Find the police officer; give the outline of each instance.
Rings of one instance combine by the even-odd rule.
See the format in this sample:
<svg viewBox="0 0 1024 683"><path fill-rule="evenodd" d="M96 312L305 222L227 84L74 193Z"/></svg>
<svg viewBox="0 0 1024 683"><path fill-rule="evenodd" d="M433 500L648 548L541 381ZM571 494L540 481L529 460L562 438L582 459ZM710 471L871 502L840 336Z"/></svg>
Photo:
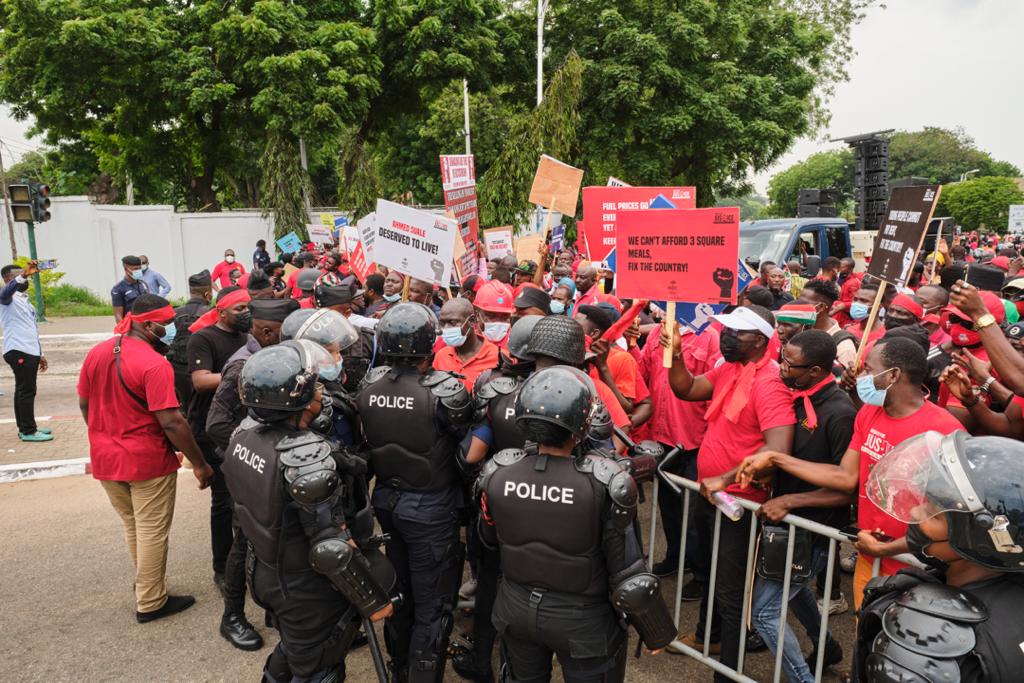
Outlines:
<svg viewBox="0 0 1024 683"><path fill-rule="evenodd" d="M1019 486L1024 476L1024 443L1000 437L971 437L962 431L945 436L934 431L904 441L874 466L866 486L867 497L887 513L909 524L906 536L907 549L930 568L928 573L905 569L893 576L878 577L867 583L858 632L858 669L860 680L875 683L902 681L937 683L944 681L1003 683L1021 680L1024 669L1024 621L1019 617L1024 600L1024 505Z"/></svg>
<svg viewBox="0 0 1024 683"><path fill-rule="evenodd" d="M376 481L371 501L382 530L390 536L385 549L398 575L398 583L404 599L384 632L396 681L441 682L458 586L461 578L464 551L458 535L459 509L465 505L454 455L473 414L470 396L461 382L451 373L431 370L432 349L437 337L438 321L430 309L418 303L401 303L388 308L376 329L378 367L370 369L355 397L364 437L364 451Z"/></svg>
<svg viewBox="0 0 1024 683"><path fill-rule="evenodd" d="M492 618L504 645L508 681L550 681L553 654L558 657L565 682L599 681L606 683L624 680L627 639L618 615L624 612L650 650L658 651L674 639L676 630L659 589L659 579L648 573L632 526L636 515L637 490L629 473L613 460L592 453L580 454L576 447L587 437L596 400L592 380L576 368L557 366L537 371L521 388L515 406L516 421L532 443L526 448L500 450L485 466L477 486L481 493L481 536L486 543L501 545L503 578Z"/></svg>
<svg viewBox="0 0 1024 683"><path fill-rule="evenodd" d="M187 408L193 389L187 357L187 344L191 334L188 328L205 313L209 310L212 297L212 280L208 270L204 270L199 273L190 275L188 279L190 298L184 305L175 308L175 326L177 333L166 356L174 369L175 377L175 390L181 406Z"/></svg>
<svg viewBox="0 0 1024 683"><path fill-rule="evenodd" d="M326 439L308 428L321 410L320 370L335 363L324 349L311 341L289 341L257 351L244 365L240 380L240 395L250 414L231 438L222 468L228 482L239 523L250 543L246 566L251 593L259 604L273 613L281 639L265 663L263 680L270 683L335 681L344 679L344 656L355 633L351 611L374 621L392 613L388 588L394 577L382 555L360 551L359 542L371 532L347 517L349 482L364 475L361 459L333 449Z"/></svg>

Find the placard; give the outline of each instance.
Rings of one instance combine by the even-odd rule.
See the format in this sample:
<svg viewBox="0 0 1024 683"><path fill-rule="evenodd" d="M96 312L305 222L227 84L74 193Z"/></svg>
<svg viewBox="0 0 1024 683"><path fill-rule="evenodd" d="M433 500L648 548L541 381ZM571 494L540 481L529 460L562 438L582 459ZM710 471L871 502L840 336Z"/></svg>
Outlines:
<svg viewBox="0 0 1024 683"><path fill-rule="evenodd" d="M904 286L911 273L941 191L941 185L895 187L891 193L883 220L875 238L872 256L866 272L899 288Z"/></svg>
<svg viewBox="0 0 1024 683"><path fill-rule="evenodd" d="M613 176L609 176L606 185L608 187L632 187L632 185Z"/></svg>
<svg viewBox="0 0 1024 683"><path fill-rule="evenodd" d="M537 263L539 258L538 253L540 245L544 243L545 239L543 235L521 235L516 239L515 246L515 253L517 262L521 263L528 260Z"/></svg>
<svg viewBox="0 0 1024 683"><path fill-rule="evenodd" d="M275 243L282 253L297 253L302 250L302 242L293 230L282 237L277 239Z"/></svg>
<svg viewBox="0 0 1024 683"><path fill-rule="evenodd" d="M550 249L551 253L556 253L563 249L564 243L565 225L559 224L552 229L552 235L550 245Z"/></svg>
<svg viewBox="0 0 1024 683"><path fill-rule="evenodd" d="M702 333L712 321L710 316L720 314L727 308L727 304L699 304L680 302L676 304L676 321L698 334ZM756 274L752 272L742 259L738 259L738 274L737 295L745 290L754 280ZM651 301L664 311L666 307L667 301Z"/></svg>
<svg viewBox="0 0 1024 683"><path fill-rule="evenodd" d="M617 291L619 298L642 298L695 303L736 303L739 234L739 209L733 206L701 209L626 210L617 212L617 239L622 246L617 251Z"/></svg>
<svg viewBox="0 0 1024 683"><path fill-rule="evenodd" d="M459 231L467 252L476 254L479 237L478 206L473 155L440 155L443 192L445 206L459 224Z"/></svg>
<svg viewBox="0 0 1024 683"><path fill-rule="evenodd" d="M585 235L591 260L599 261L604 260L616 243L616 223L618 212L628 210L644 210L649 208L658 196L662 196L678 209L692 209L696 207L696 192L694 187L612 187L594 186L583 188L584 231L579 231Z"/></svg>
<svg viewBox="0 0 1024 683"><path fill-rule="evenodd" d="M374 240L376 229L376 212L371 212L359 220L356 225L366 258L370 262L375 261L374 246Z"/></svg>
<svg viewBox="0 0 1024 683"><path fill-rule="evenodd" d="M361 283L365 283L368 276L372 274L376 269L375 264L367 261L363 247L361 242L356 241L355 246L349 253L349 266Z"/></svg>
<svg viewBox="0 0 1024 683"><path fill-rule="evenodd" d="M375 261L379 264L392 268L416 278L444 286L451 281L452 266L454 250L454 240L458 234L458 226L455 220L378 198L376 213L374 243Z"/></svg>
<svg viewBox="0 0 1024 683"><path fill-rule="evenodd" d="M1008 231L1011 233L1024 233L1024 205L1010 205L1008 212Z"/></svg>
<svg viewBox="0 0 1024 683"><path fill-rule="evenodd" d="M444 191L453 190L475 186L475 172L473 155L440 155L442 178L442 186Z"/></svg>
<svg viewBox="0 0 1024 683"><path fill-rule="evenodd" d="M484 238L487 255L488 260L499 259L509 254L513 254L513 231L511 226L495 227L484 230Z"/></svg>
<svg viewBox="0 0 1024 683"><path fill-rule="evenodd" d="M581 185L584 173L582 169L578 169L547 155L541 155L530 193L529 202L536 204L571 217L575 215Z"/></svg>
<svg viewBox="0 0 1024 683"><path fill-rule="evenodd" d="M330 226L323 224L307 224L306 227L311 242L318 245L322 244L333 245L333 238L332 234L333 228L333 218L326 216L331 219Z"/></svg>

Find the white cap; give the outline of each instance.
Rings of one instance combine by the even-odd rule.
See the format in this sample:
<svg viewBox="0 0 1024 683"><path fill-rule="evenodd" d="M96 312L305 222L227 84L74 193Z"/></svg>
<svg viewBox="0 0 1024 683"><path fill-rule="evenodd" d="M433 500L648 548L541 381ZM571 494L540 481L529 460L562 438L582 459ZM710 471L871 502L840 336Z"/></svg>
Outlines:
<svg viewBox="0 0 1024 683"><path fill-rule="evenodd" d="M746 331L755 331L762 334L766 337L771 338L774 333L774 327L752 310L742 306L735 309L730 313L712 316L713 319L721 324L725 327L735 330Z"/></svg>

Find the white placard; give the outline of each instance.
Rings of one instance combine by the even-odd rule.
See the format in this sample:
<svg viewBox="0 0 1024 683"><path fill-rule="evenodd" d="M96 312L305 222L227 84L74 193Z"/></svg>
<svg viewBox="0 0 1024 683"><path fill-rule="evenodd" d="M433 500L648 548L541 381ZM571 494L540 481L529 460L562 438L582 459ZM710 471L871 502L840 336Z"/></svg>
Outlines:
<svg viewBox="0 0 1024 683"><path fill-rule="evenodd" d="M428 282L445 285L451 281L452 264L455 239L461 239L458 233L458 223L453 219L418 210L378 198L376 214L374 241L374 262Z"/></svg>
<svg viewBox="0 0 1024 683"><path fill-rule="evenodd" d="M1008 231L1011 233L1024 233L1024 205L1010 205L1008 215Z"/></svg>
<svg viewBox="0 0 1024 683"><path fill-rule="evenodd" d="M376 212L371 212L359 220L356 225L359 232L360 241L362 241L364 253L368 262L373 264L374 260L374 237L376 229Z"/></svg>
<svg viewBox="0 0 1024 683"><path fill-rule="evenodd" d="M484 238L487 255L488 260L499 259L513 252L513 232L511 227L502 227L498 228L484 229Z"/></svg>
<svg viewBox="0 0 1024 683"><path fill-rule="evenodd" d="M332 228L321 224L307 224L306 227L309 235L310 241L316 244L326 244L333 245L334 242L332 232Z"/></svg>

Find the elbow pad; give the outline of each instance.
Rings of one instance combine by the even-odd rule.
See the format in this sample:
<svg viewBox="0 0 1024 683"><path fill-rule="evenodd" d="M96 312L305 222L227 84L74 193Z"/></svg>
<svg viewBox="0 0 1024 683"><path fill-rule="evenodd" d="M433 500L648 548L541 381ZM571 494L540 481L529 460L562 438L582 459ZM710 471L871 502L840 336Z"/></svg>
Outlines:
<svg viewBox="0 0 1024 683"><path fill-rule="evenodd" d="M334 537L319 541L310 548L309 561L313 569L328 579L334 586L356 609L362 618L367 618L387 606L390 600L387 590L376 578L366 557L359 551L340 538Z"/></svg>
<svg viewBox="0 0 1024 683"><path fill-rule="evenodd" d="M645 645L651 650L663 648L675 639L677 631L668 607L660 593L660 581L655 575L648 573L641 573L626 579L612 593L613 605L627 615L627 620L634 626Z"/></svg>

